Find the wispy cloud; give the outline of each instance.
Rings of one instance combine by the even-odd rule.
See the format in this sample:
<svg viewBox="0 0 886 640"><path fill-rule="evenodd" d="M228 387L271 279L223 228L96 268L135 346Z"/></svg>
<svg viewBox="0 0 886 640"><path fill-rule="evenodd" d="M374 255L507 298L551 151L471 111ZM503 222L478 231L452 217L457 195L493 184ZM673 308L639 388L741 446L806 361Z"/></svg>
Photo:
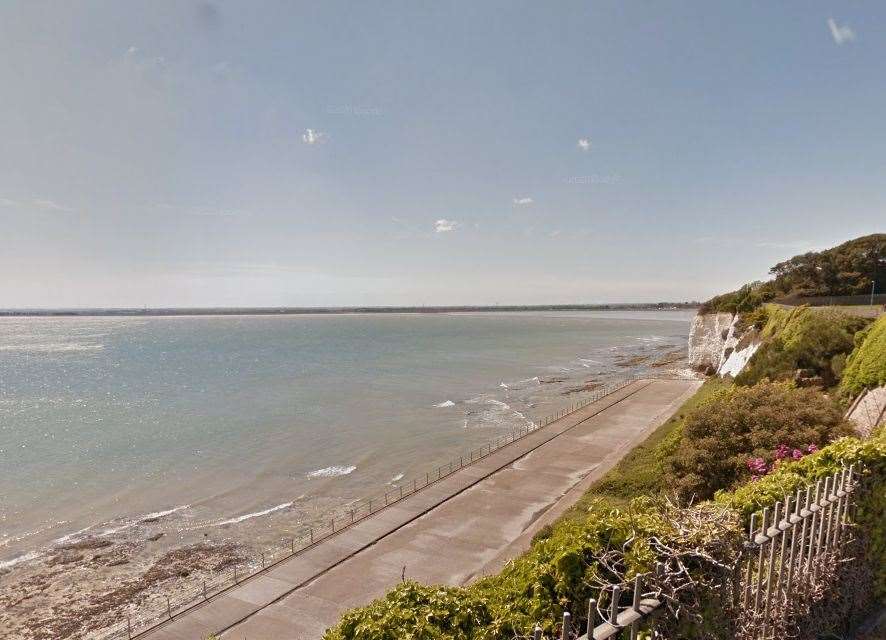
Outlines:
<svg viewBox="0 0 886 640"><path fill-rule="evenodd" d="M71 212L75 210L68 206L59 203L53 200L45 198L35 198L22 201L18 201L3 197L0 197L0 206L7 207L21 207L27 209L36 209L47 212Z"/></svg>
<svg viewBox="0 0 886 640"><path fill-rule="evenodd" d="M242 217L247 217L251 215L251 213L245 211L229 210L193 210L186 213L189 215L199 217L223 217L227 218Z"/></svg>
<svg viewBox="0 0 886 640"><path fill-rule="evenodd" d="M513 200L513 204L519 206L524 206L533 204L534 200L530 197L515 197Z"/></svg>
<svg viewBox="0 0 886 640"><path fill-rule="evenodd" d="M152 57L146 54L140 49L134 45L129 47L123 55L123 59L125 63L132 66L132 68L148 69L152 68L163 70L166 66L166 58L163 56L158 56Z"/></svg>
<svg viewBox="0 0 886 640"><path fill-rule="evenodd" d="M453 220L443 219L438 219L435 223L434 227L436 233L442 233L451 232L455 230L461 224L458 222Z"/></svg>
<svg viewBox="0 0 886 640"><path fill-rule="evenodd" d="M827 23L834 41L837 45L841 45L847 42L851 42L855 40L856 36L853 30L847 25L838 25L836 21L832 18L829 18Z"/></svg>
<svg viewBox="0 0 886 640"><path fill-rule="evenodd" d="M45 211L60 212L72 212L71 208L49 199L34 199L32 203L35 207Z"/></svg>
<svg viewBox="0 0 886 640"><path fill-rule="evenodd" d="M320 131L310 128L305 130L302 136L303 143L310 145L322 144L326 139L326 134Z"/></svg>
<svg viewBox="0 0 886 640"><path fill-rule="evenodd" d="M577 143L578 148L582 151L586 152L590 150L591 146L591 142L589 138L580 138Z"/></svg>
<svg viewBox="0 0 886 640"><path fill-rule="evenodd" d="M755 246L760 248L796 251L811 251L816 249L815 243L805 240L785 240L781 241L761 241L756 243Z"/></svg>

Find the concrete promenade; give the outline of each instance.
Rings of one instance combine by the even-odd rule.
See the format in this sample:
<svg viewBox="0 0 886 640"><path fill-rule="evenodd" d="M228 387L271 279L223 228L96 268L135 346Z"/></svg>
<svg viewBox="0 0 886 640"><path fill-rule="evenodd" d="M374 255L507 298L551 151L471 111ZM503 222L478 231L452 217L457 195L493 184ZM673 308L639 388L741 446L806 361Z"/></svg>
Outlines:
<svg viewBox="0 0 886 640"><path fill-rule="evenodd" d="M666 418L702 384L687 380L641 380L576 411L456 472L256 576L140 636L146 640L199 640L214 632L226 640L317 640L344 612L382 595L405 576L425 583L464 584L481 575L496 572L509 559L525 549L537 529L558 516L579 498L585 489Z"/></svg>

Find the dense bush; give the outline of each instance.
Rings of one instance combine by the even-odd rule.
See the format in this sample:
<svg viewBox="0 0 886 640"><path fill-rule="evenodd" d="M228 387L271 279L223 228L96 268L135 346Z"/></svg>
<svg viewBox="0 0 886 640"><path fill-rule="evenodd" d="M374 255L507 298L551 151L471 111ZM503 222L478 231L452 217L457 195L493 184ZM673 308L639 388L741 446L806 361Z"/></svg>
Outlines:
<svg viewBox="0 0 886 640"><path fill-rule="evenodd" d="M738 384L749 386L767 378L771 380L792 379L797 369L808 369L820 376L825 386L832 386L837 380L837 373L841 372L840 359L850 353L854 346L854 335L868 324L869 320L845 314L834 310L800 307L785 309L770 305L766 313L766 323L762 331L762 344L745 368L735 379Z"/></svg>
<svg viewBox="0 0 886 640"><path fill-rule="evenodd" d="M746 313L752 311L775 297L775 292L770 284L756 282L744 286L735 291L717 296L702 304L698 313L726 312L731 313Z"/></svg>
<svg viewBox="0 0 886 640"><path fill-rule="evenodd" d="M735 387L716 394L686 419L682 437L674 457L669 463L669 483L683 499L704 499L712 497L716 491L750 479L751 472L747 467L748 457L763 458L767 463L772 461L773 451L781 444L794 448L805 448L812 444L821 446L852 431L837 406L816 390L794 388L791 384L763 382L751 388Z"/></svg>
<svg viewBox="0 0 886 640"><path fill-rule="evenodd" d="M841 392L848 396L853 397L860 393L863 389L886 385L886 315L879 317L876 323L857 336L857 346L846 362L840 387Z"/></svg>

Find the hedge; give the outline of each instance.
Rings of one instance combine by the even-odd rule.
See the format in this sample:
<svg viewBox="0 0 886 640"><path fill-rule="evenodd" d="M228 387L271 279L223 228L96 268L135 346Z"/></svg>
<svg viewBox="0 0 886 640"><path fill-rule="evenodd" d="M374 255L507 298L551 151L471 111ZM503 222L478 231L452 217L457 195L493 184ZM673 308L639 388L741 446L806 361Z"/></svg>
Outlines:
<svg viewBox="0 0 886 640"><path fill-rule="evenodd" d="M847 360L840 385L840 389L843 394L852 397L857 395L866 388L871 388L886 385L886 315L882 315L870 328L858 335L858 345Z"/></svg>

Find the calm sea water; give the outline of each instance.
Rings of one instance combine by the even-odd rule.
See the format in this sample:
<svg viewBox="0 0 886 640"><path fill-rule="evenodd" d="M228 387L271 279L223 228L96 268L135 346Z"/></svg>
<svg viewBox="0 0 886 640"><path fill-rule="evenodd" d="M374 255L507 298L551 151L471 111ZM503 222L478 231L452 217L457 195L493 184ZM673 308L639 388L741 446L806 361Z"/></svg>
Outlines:
<svg viewBox="0 0 886 640"><path fill-rule="evenodd" d="M127 318L0 318L0 560L8 566L27 552L73 532L106 534L124 530L147 515L166 519L182 532L222 526L239 535L234 525L280 531L403 477L410 478L513 426L548 414L579 397L569 392L589 381L604 381L636 370L624 365L632 355L650 355L685 344L691 312L577 312L335 316Z"/></svg>

